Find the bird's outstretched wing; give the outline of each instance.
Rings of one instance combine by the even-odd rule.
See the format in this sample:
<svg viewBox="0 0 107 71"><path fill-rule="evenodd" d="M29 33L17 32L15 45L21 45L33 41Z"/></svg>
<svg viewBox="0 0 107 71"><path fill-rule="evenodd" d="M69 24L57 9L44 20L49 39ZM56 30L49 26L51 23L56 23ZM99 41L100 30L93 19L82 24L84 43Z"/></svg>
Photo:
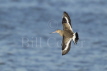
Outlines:
<svg viewBox="0 0 107 71"><path fill-rule="evenodd" d="M69 16L65 11L63 14L62 22L63 26L63 30L71 30L73 33L71 22L71 20Z"/></svg>
<svg viewBox="0 0 107 71"><path fill-rule="evenodd" d="M63 36L62 47L62 55L64 55L68 53L70 49L72 38L68 38Z"/></svg>

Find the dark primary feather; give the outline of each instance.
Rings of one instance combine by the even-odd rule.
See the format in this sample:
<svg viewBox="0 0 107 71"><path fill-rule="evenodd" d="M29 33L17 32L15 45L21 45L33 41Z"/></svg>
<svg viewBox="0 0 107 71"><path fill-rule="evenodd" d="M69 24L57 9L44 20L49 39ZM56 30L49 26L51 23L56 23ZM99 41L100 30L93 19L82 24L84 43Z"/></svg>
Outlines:
<svg viewBox="0 0 107 71"><path fill-rule="evenodd" d="M69 13L64 12L63 14L62 25L63 23L67 23L67 22L65 18L66 16L68 20L70 25L71 25L71 20L68 14Z"/></svg>
<svg viewBox="0 0 107 71"><path fill-rule="evenodd" d="M72 26L71 26L71 21L69 15L65 12L63 13L62 24L63 24L63 30L69 30L72 31L73 33ZM68 22L67 22L67 19L68 19ZM65 17L67 17L65 18ZM66 18L68 18L66 19Z"/></svg>

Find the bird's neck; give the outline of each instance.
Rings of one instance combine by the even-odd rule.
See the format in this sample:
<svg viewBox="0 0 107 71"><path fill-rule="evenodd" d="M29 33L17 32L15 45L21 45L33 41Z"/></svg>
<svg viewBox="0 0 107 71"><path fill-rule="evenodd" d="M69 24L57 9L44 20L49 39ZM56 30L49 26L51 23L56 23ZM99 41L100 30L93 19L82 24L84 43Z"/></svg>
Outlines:
<svg viewBox="0 0 107 71"><path fill-rule="evenodd" d="M59 36L63 36L63 30L60 30L59 34L61 35Z"/></svg>

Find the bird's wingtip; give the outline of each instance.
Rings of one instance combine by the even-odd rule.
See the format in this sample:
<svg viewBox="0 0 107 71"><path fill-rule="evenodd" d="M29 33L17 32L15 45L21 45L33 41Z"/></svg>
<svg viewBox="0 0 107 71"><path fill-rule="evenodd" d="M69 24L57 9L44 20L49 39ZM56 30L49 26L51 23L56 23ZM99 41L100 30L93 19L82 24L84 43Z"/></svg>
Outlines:
<svg viewBox="0 0 107 71"><path fill-rule="evenodd" d="M67 13L65 10L63 13Z"/></svg>

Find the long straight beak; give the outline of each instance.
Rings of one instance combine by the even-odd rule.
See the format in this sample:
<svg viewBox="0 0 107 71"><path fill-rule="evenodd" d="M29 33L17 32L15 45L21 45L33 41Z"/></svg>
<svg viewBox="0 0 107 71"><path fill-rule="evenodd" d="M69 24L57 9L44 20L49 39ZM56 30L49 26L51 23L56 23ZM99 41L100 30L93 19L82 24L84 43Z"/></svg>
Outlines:
<svg viewBox="0 0 107 71"><path fill-rule="evenodd" d="M56 31L55 31L53 32L52 32L49 34L56 33Z"/></svg>
<svg viewBox="0 0 107 71"><path fill-rule="evenodd" d="M51 32L53 33L57 33L56 30L55 32Z"/></svg>

